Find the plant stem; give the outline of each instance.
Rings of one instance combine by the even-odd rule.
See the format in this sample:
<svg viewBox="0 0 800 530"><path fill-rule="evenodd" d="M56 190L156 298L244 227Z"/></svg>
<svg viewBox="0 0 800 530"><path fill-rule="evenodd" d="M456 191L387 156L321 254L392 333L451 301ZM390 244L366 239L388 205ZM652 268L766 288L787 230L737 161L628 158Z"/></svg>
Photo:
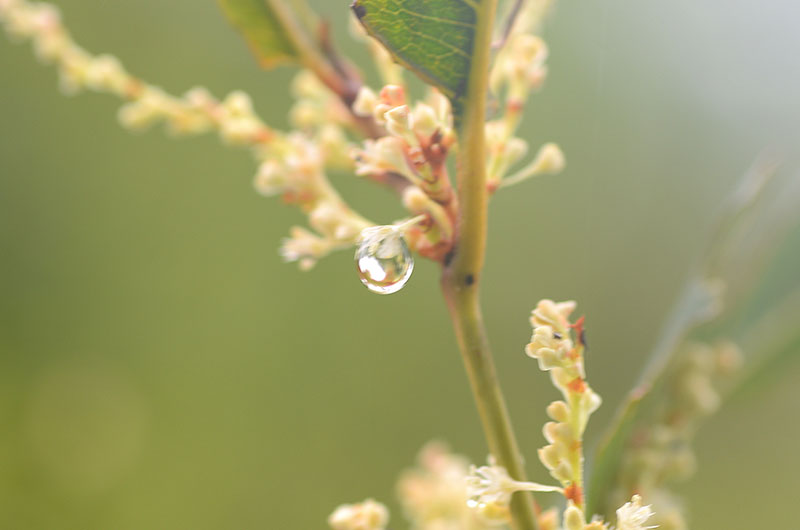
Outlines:
<svg viewBox="0 0 800 530"><path fill-rule="evenodd" d="M587 513L610 516L616 507L608 505L608 494L613 488L624 452L635 425L658 395L657 388L662 385L668 368L676 353L680 351L678 347L692 328L707 317L713 302L713 297L703 282L695 276L691 276L678 298L651 354L649 363L645 368L636 385L629 393L606 432L599 447L596 452L588 494Z"/></svg>
<svg viewBox="0 0 800 530"><path fill-rule="evenodd" d="M452 277L446 271L443 280L443 287L453 322L457 338L490 452L495 458L498 464L504 467L513 479L523 481L527 480L522 459L499 383L483 322L479 305L477 289L473 286L461 288L451 281ZM511 507L514 530L534 530L538 528L536 520L535 503L530 492L516 492L512 500Z"/></svg>
<svg viewBox="0 0 800 530"><path fill-rule="evenodd" d="M273 13L283 27L303 66L315 74L319 80L338 96L347 110L350 114L354 124L367 138L375 138L383 136L385 132L373 119L355 115L352 110L352 105L362 85L361 81L351 68L340 69L325 56L320 49L318 44L308 32L312 28L307 28L300 22L291 7L283 0L265 0ZM301 14L307 19L312 18L310 9L304 2L299 4L303 11Z"/></svg>
<svg viewBox="0 0 800 530"><path fill-rule="evenodd" d="M476 6L477 14L470 75L458 130L459 144L457 159L458 202L459 206L454 249L443 270L442 287L453 322L457 338L490 451L499 465L504 467L512 478L522 481L527 480L524 466L497 377L479 305L479 287L486 243L488 199L486 163L485 121L492 29L498 0L483 0ZM533 497L528 493L519 492L514 495L511 506L513 529L518 530L534 530L538 528Z"/></svg>

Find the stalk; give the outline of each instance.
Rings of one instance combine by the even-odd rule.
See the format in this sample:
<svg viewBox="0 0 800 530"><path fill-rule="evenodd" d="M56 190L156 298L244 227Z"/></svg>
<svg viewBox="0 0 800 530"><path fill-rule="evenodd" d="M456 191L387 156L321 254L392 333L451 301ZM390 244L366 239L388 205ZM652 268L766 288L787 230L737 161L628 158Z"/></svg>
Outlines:
<svg viewBox="0 0 800 530"><path fill-rule="evenodd" d="M476 5L477 19L471 69L461 119L458 127L459 145L457 160L457 176L459 205L454 249L443 270L442 286L490 452L515 480L526 481L523 462L498 380L480 308L479 289L487 236L488 202L485 133L484 129L492 31L498 0L483 0ZM511 502L512 525L515 530L534 530L538 529L535 502L529 492L517 492Z"/></svg>
<svg viewBox="0 0 800 530"><path fill-rule="evenodd" d="M355 126L368 138L378 138L386 133L370 118L354 115L352 105L362 84L356 73L349 66L342 64L335 64L323 54L318 45L308 33L312 28L307 28L300 22L291 6L284 0L265 0L272 12L286 31L287 36L298 55L301 64L316 75L319 80L338 96L351 116ZM291 3L306 20L306 24L310 24L310 10L304 2L295 2Z"/></svg>
<svg viewBox="0 0 800 530"><path fill-rule="evenodd" d="M514 480L528 481L521 455L497 376L480 309L476 285L459 287L446 269L442 283L458 342L489 449L499 465L503 466ZM515 530L534 530L538 528L536 514L537 506L530 492L516 492L511 503L512 525Z"/></svg>

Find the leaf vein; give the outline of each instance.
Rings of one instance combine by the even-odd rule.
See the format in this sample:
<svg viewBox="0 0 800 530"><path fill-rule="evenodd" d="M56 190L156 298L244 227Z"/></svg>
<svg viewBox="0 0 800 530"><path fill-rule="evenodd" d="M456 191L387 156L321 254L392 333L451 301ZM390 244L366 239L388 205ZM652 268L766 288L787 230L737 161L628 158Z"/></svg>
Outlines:
<svg viewBox="0 0 800 530"><path fill-rule="evenodd" d="M439 17L432 15L427 15L409 10L401 7L399 12L403 12L413 17L425 20L453 25L466 28L474 31L475 23L466 22Z"/></svg>

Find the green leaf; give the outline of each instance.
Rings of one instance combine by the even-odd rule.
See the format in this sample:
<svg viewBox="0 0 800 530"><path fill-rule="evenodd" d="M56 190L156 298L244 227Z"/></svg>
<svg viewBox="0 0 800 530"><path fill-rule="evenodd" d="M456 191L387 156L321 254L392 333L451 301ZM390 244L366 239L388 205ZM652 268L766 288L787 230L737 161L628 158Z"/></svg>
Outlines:
<svg viewBox="0 0 800 530"><path fill-rule="evenodd" d="M247 43L263 68L270 68L282 63L291 62L298 58L298 53L278 14L267 0L219 0L221 9L235 28L242 33Z"/></svg>
<svg viewBox="0 0 800 530"><path fill-rule="evenodd" d="M748 326L739 342L743 351L748 353L748 362L735 384L729 391L729 397L737 397L748 393L755 394L754 391L773 383L779 377L788 373L791 368L791 363L800 360L800 327L796 326L797 316L800 312L800 286L795 286L779 303L775 305L753 323Z"/></svg>
<svg viewBox="0 0 800 530"><path fill-rule="evenodd" d="M627 396L597 450L594 467L591 471L587 503L587 513L606 515L613 512L613 507L607 505L608 494L612 489L617 476L627 443L635 425L647 411L651 410L653 402L660 396L667 370L675 354L680 351L679 347L692 328L714 316L714 308L717 304L715 294L708 284L695 276L691 276L675 304L650 355L650 360L634 389Z"/></svg>
<svg viewBox="0 0 800 530"><path fill-rule="evenodd" d="M398 62L416 73L427 83L437 88L456 105L462 102L467 88L475 39L477 20L477 10L481 0L355 0L352 9L369 34L381 42Z"/></svg>

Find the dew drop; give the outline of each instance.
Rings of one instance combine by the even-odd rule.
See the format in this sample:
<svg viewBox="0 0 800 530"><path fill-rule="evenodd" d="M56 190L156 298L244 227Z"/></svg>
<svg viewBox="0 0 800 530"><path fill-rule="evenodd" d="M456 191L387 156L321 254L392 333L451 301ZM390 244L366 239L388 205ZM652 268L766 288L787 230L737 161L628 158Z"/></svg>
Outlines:
<svg viewBox="0 0 800 530"><path fill-rule="evenodd" d="M355 255L355 260L360 280L370 291L380 294L392 294L402 289L410 277L413 270L413 258L404 238L401 230L393 226L377 226L364 229L361 233L361 239Z"/></svg>

